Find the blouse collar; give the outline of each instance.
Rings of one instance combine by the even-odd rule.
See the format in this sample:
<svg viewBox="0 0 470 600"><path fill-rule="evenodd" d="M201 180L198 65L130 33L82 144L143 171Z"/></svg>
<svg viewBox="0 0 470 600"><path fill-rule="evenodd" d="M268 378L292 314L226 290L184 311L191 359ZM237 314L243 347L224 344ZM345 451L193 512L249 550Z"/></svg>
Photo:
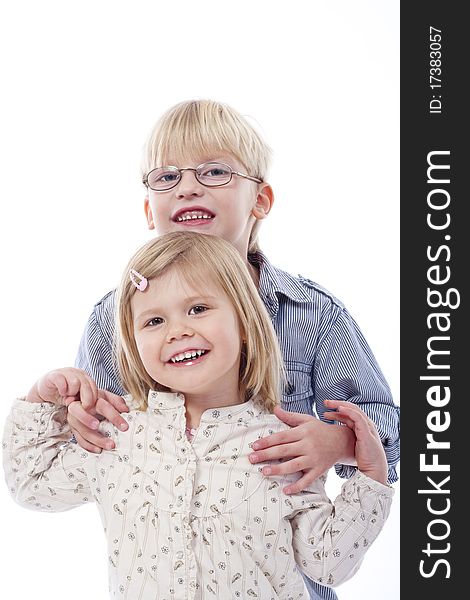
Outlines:
<svg viewBox="0 0 470 600"><path fill-rule="evenodd" d="M254 400L252 399L240 404L207 409L201 416L201 423L212 423L221 422L230 423L251 419L263 411L259 406L256 406ZM163 414L167 411L184 408L184 403L185 399L183 393L163 392L150 390L148 396L148 407L152 410L157 410Z"/></svg>

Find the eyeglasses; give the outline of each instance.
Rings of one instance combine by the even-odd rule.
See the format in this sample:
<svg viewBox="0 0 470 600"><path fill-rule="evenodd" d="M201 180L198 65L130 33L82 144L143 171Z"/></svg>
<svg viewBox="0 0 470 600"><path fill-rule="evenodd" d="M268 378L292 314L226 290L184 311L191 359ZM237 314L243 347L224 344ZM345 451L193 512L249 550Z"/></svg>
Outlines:
<svg viewBox="0 0 470 600"><path fill-rule="evenodd" d="M194 168L178 168L174 166L164 166L153 169L143 179L143 183L151 189L158 192L167 191L177 186L181 179L183 171L193 171L197 180L203 185L209 187L218 187L226 185L232 181L233 174L262 184L262 180L233 170L229 165L218 162L206 162Z"/></svg>

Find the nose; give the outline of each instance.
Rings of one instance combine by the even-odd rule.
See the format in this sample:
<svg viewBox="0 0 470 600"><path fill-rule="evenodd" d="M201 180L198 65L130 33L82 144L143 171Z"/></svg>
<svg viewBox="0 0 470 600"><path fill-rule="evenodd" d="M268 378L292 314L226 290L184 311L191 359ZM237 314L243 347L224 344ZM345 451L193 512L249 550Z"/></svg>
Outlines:
<svg viewBox="0 0 470 600"><path fill-rule="evenodd" d="M167 332L166 339L167 343L169 343L180 340L186 338L190 338L194 336L194 331L189 327L182 322L174 322L169 324Z"/></svg>
<svg viewBox="0 0 470 600"><path fill-rule="evenodd" d="M203 194L204 190L204 186L197 180L194 169L181 169L181 179L176 188L176 194L178 198L184 198L199 197Z"/></svg>

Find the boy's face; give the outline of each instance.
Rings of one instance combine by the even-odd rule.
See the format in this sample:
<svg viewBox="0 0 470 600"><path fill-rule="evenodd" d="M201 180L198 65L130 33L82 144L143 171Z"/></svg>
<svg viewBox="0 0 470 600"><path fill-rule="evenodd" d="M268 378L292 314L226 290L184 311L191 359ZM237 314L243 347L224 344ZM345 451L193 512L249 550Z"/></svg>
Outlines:
<svg viewBox="0 0 470 600"><path fill-rule="evenodd" d="M181 181L173 189L163 192L156 192L150 189L145 200L145 208L149 229L155 229L159 235L174 231L189 230L220 236L234 245L242 256L246 257L250 234L255 220L264 218L269 212L272 202L272 192L269 184L257 184L235 174L229 184L219 187L207 187L198 182L193 171L183 171ZM229 155L201 156L197 162L189 161L184 164L168 161L168 164L182 168L194 168L203 162L214 161L226 163L235 171L246 173L246 169L233 157ZM203 216L207 218L188 219L187 216Z"/></svg>
<svg viewBox="0 0 470 600"><path fill-rule="evenodd" d="M223 405L239 403L238 390L241 342L240 329L237 315L228 297L207 276L202 275L203 285L195 287L184 280L177 270L173 269L156 279L151 279L145 293L135 292L131 301L136 345L144 367L153 380L175 391L184 393L187 399L204 395L209 401L219 398Z"/></svg>

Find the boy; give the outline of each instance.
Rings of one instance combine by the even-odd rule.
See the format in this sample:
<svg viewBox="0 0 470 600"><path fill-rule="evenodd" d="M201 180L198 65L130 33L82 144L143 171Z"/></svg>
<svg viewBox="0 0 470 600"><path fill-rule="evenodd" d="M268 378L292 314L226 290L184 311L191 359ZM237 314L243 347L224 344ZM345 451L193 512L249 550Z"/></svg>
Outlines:
<svg viewBox="0 0 470 600"><path fill-rule="evenodd" d="M339 476L350 477L354 471L354 437L349 428L323 423L324 399L341 399L357 403L375 423L387 455L390 483L397 480L395 468L399 458L399 408L394 405L389 388L368 346L356 324L340 302L325 290L309 280L294 277L272 266L257 245L258 230L262 220L268 216L274 200L272 188L266 181L270 152L263 140L241 115L229 107L212 101L188 101L175 106L162 116L149 138L142 167L143 181L147 189L144 205L148 226L159 234L188 229L220 236L233 244L244 258L274 325L282 350L289 381L283 395L283 405L289 410L276 409L275 414L293 428L258 441L253 447L252 463L281 458L285 461L262 470L266 476L303 471L300 480L283 491L296 494L334 464ZM86 409L77 401L69 404L69 422L80 445L92 452L112 447L112 442L97 433L98 421L93 414L102 415L119 427L126 424L118 412L126 408L119 396L125 393L120 383L113 364L114 292L109 292L94 308L83 335L75 366L86 370L100 387L116 394L100 400L94 409ZM312 598L336 598L334 591L309 582Z"/></svg>

